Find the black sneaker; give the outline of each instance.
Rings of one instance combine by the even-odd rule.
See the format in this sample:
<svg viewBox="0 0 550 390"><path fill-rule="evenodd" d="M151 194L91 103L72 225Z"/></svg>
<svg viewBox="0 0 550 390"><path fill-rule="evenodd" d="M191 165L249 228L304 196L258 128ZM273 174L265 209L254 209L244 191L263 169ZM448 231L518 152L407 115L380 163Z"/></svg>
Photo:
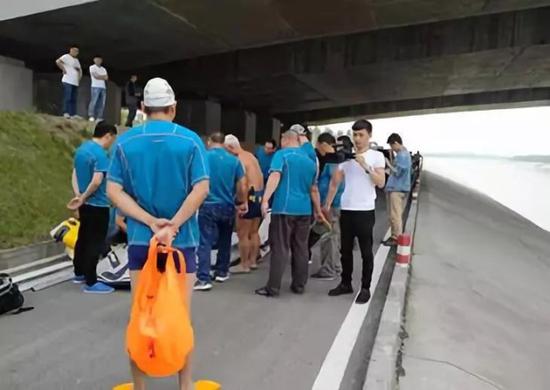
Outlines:
<svg viewBox="0 0 550 390"><path fill-rule="evenodd" d="M337 287L329 291L328 295L331 296L338 296L346 294L351 294L353 293L353 289L351 286L340 283Z"/></svg>
<svg viewBox="0 0 550 390"><path fill-rule="evenodd" d="M397 246L397 240L395 238L391 237L390 238L384 241L382 241L382 243L384 246L388 246L392 247L393 246Z"/></svg>
<svg viewBox="0 0 550 390"><path fill-rule="evenodd" d="M267 297L275 297L279 295L280 294L276 291L266 286L259 289L255 290L255 294Z"/></svg>
<svg viewBox="0 0 550 390"><path fill-rule="evenodd" d="M294 286L292 284L290 288L293 293L296 294L300 295L304 293L304 287Z"/></svg>
<svg viewBox="0 0 550 390"><path fill-rule="evenodd" d="M355 302L358 304L364 304L368 302L370 300L371 296L370 290L366 288L362 288L360 292L357 297Z"/></svg>
<svg viewBox="0 0 550 390"><path fill-rule="evenodd" d="M311 277L315 279L322 280L331 281L335 279L335 276L330 276L332 275L325 274L319 272L312 274Z"/></svg>

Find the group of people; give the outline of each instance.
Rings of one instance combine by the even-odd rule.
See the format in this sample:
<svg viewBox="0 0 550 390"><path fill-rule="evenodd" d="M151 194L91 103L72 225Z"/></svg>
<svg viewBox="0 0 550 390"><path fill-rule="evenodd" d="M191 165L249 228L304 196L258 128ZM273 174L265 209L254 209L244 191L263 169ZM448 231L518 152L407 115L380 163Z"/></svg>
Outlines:
<svg viewBox="0 0 550 390"><path fill-rule="evenodd" d="M65 118L78 118L77 113L78 90L83 74L82 68L78 57L80 51L78 45L71 45L68 52L56 60L56 64L63 74L62 78L63 96L62 113ZM89 68L89 73L91 81L90 101L88 107L88 118L90 122L99 122L103 121L107 94L107 82L109 78L107 70L103 65L103 57L98 54L93 57L93 63ZM141 90L137 83L138 78L136 74L132 74L125 87L125 98L128 109L128 116L126 122L126 127L132 127L141 99Z"/></svg>
<svg viewBox="0 0 550 390"><path fill-rule="evenodd" d="M254 155L242 148L236 135L210 134L206 146L195 132L174 123L177 107L173 90L166 80L154 77L143 89L143 109L149 118L144 124L133 128L118 137L116 127L105 122L97 122L92 140L82 144L75 153L72 183L75 196L67 206L79 213L81 224L75 251L75 283L85 283L84 291L90 293L111 293L112 288L96 280L95 269L107 231L110 203L115 206L127 233L130 276L133 288L146 261L151 238L155 237L160 243L178 248L184 257L176 257L178 270L184 268L187 275L183 297L190 299L192 290L211 290L214 282L224 283L232 274L249 273L257 267L260 244L258 230L261 220L270 214L269 241L271 250L268 281L254 292L259 295L273 297L279 296L286 264L291 263L292 275L291 292L303 295L308 280L311 236L317 233L311 226L324 226L328 232L321 239L321 267L311 277L332 280L341 272L341 282L329 292L330 297L352 293L353 252L354 240L358 239L363 268L361 286L355 302L366 303L370 298L370 286L373 267L373 229L375 222L376 187L382 188L386 183L386 167L392 170L387 185L392 221L392 238L384 243L391 246L403 228L398 221L410 183L410 158L398 135L392 135L388 141L398 157L387 162L381 152L370 149L372 126L368 120L359 120L352 125L354 150L342 163L336 163L327 157L334 154L336 141L330 133L321 134L314 148L303 125L293 125L281 135L279 150L276 141L269 141ZM231 238L235 226L239 239L240 265L230 268ZM181 389L192 389L190 368L186 367L180 374ZM132 364L134 389L144 389L144 375ZM218 251L215 265L211 267L211 251L215 245ZM159 268L164 267L166 259L159 256Z"/></svg>

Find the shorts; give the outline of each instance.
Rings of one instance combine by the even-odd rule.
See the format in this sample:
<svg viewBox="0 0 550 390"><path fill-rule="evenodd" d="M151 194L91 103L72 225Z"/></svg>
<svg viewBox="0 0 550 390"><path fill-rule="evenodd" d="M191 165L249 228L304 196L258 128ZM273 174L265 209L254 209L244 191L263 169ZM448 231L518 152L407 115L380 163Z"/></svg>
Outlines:
<svg viewBox="0 0 550 390"><path fill-rule="evenodd" d="M263 197L264 190L258 191L254 191L254 188L251 188L248 195L248 212L241 217L244 219L252 219L261 218L262 215L261 210L261 204Z"/></svg>
<svg viewBox="0 0 550 390"><path fill-rule="evenodd" d="M128 265L130 270L135 271L141 270L147 260L149 247L144 245L130 245L128 248ZM187 274L192 274L196 272L196 248L184 248L186 249L176 248L183 253L185 260ZM164 272L166 265L167 254L163 253L159 253L157 259L157 266L160 271ZM174 258L177 271L180 272L180 261L178 253L174 253Z"/></svg>

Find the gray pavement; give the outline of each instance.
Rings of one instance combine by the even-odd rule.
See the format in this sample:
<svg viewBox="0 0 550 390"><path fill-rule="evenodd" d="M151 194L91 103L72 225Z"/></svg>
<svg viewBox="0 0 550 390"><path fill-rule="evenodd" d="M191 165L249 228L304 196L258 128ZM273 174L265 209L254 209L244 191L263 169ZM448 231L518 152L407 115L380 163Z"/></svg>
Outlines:
<svg viewBox="0 0 550 390"><path fill-rule="evenodd" d="M549 352L550 348L550 234L516 214L484 196L428 173L424 175L420 200L407 314L405 327L409 335L404 347L403 366L407 374L400 379L400 390L483 390L487 389L546 390L550 388Z"/></svg>
<svg viewBox="0 0 550 390"><path fill-rule="evenodd" d="M267 280L268 263L264 262L255 274L234 277L224 285L218 285L210 292L194 294L193 317L196 335L195 374L196 379L206 378L220 382L225 390L241 390L310 389L352 301L352 296L329 298L326 292L338 282L309 281L305 295L296 296L288 292L290 267L279 299L268 299L253 295L254 289L262 286ZM79 293L78 286L67 283L39 292L26 294L27 303L36 307L34 311L15 316L0 317L0 390L106 390L129 380L127 358L124 349L124 336L130 301L128 292L122 291L110 296L92 296ZM380 196L374 242L379 243L387 229L384 201ZM175 378L152 381L150 389L174 389ZM361 380L346 376L357 375L359 363L351 363L343 383L357 383L359 389ZM360 261L357 255L354 280L359 281ZM310 269L316 272L317 264Z"/></svg>

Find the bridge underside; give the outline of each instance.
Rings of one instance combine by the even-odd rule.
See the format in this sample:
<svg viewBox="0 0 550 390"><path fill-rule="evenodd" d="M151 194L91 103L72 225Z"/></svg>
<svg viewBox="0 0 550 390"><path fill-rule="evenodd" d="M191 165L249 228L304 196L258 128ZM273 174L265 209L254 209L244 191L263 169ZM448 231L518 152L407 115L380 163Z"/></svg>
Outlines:
<svg viewBox="0 0 550 390"><path fill-rule="evenodd" d="M96 52L102 53L115 81L124 82L129 73L136 71L145 78L160 75L171 81L180 99L206 100L220 103L224 107L251 111L263 116L277 117L285 122L320 122L351 118L361 115L379 115L431 110L442 110L499 104L539 104L548 100L550 91L550 0L441 2L430 0L389 0L372 3L354 0L342 4L329 1L224 2L195 0L184 2L166 0L144 1L103 0L0 22L0 53L24 60L32 68L41 72L55 71L53 61L71 41L81 45L82 62L87 64Z"/></svg>

